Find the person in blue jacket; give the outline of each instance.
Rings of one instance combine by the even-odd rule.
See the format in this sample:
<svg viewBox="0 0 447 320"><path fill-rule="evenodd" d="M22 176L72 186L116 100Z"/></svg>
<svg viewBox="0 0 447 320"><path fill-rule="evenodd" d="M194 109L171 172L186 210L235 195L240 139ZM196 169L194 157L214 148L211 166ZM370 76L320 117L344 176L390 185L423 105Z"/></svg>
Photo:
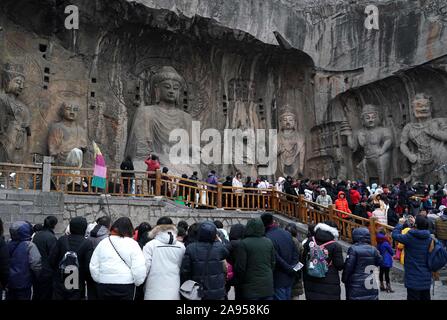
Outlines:
<svg viewBox="0 0 447 320"><path fill-rule="evenodd" d="M390 240L383 229L380 229L376 236L377 243L377 247L383 259L382 265L381 263L380 268L380 272L379 276L380 282L380 291L386 291L390 293L394 292L391 287L389 274L391 269L393 265L393 259L394 251L391 246ZM386 284L386 288L383 282L385 277Z"/></svg>
<svg viewBox="0 0 447 320"><path fill-rule="evenodd" d="M352 233L354 243L348 250L344 268L342 276L342 280L345 284L347 300L378 300L378 289L374 277L374 272L382 262L382 257L377 249L370 245L370 234L368 228L355 228Z"/></svg>
<svg viewBox="0 0 447 320"><path fill-rule="evenodd" d="M410 223L415 223L415 229L410 230L405 234L400 234L403 228L404 218L400 219L398 224L392 232L392 238L397 241L405 245L405 258L404 265L405 271L404 278L405 286L407 289L407 300L430 300L430 288L432 281L432 274L428 266L427 259L428 261L429 247L432 240L429 229L429 223L426 217L419 215L416 218L410 217Z"/></svg>

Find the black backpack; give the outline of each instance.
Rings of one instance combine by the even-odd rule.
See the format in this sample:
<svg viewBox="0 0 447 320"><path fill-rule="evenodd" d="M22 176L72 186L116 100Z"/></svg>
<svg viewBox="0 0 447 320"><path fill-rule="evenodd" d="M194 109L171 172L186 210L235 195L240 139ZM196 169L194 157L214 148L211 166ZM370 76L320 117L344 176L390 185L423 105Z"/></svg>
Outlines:
<svg viewBox="0 0 447 320"><path fill-rule="evenodd" d="M67 236L64 240L64 244L66 248L66 252L59 263L59 268L58 270L59 274L59 278L65 289L69 291L76 290L78 289L74 288L68 288L65 284L67 278L75 272L79 273L78 274L78 282L79 280L80 266L77 252L82 244L82 242L78 249L74 251L70 249L69 241ZM79 290L79 285L78 288Z"/></svg>

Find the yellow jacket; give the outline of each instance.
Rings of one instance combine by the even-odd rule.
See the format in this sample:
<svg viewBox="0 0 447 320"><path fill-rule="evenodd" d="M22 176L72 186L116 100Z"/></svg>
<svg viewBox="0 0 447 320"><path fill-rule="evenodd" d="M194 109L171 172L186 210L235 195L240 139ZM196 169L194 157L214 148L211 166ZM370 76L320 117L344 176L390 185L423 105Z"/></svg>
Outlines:
<svg viewBox="0 0 447 320"><path fill-rule="evenodd" d="M403 266L404 264L404 259L405 253L404 248L404 244L400 243L398 243L397 247L400 251L401 249L400 262ZM401 234L405 234L410 230L412 229L410 228L406 228L402 230Z"/></svg>

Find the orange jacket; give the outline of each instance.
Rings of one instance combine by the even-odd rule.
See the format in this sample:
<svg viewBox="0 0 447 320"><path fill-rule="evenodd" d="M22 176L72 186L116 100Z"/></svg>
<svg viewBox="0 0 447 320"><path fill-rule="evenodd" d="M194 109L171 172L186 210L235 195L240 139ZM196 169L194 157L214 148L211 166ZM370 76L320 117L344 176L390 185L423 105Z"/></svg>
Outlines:
<svg viewBox="0 0 447 320"><path fill-rule="evenodd" d="M348 203L346 199L346 195L343 191L340 191L336 200L335 201L335 209L339 210L344 212L351 213ZM348 218L348 215L342 214L341 213L341 217L344 219ZM345 196L342 200L340 197L341 194L345 195ZM337 215L340 216L340 215L337 211Z"/></svg>

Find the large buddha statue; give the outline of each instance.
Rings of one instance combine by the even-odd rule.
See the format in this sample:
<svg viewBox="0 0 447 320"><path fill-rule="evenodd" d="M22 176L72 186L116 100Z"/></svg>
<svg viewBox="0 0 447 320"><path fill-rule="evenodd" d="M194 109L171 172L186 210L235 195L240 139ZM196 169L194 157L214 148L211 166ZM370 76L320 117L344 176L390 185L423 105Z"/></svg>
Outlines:
<svg viewBox="0 0 447 320"><path fill-rule="evenodd" d="M369 183L371 177L377 177L380 183L385 183L390 182L390 176L391 158L393 142L393 137L390 129L380 125L380 121L379 112L376 106L368 104L363 107L361 116L363 127L353 134L349 125L345 124L347 129L343 132L347 137L348 144L352 151L363 150L364 157L357 167L363 174L363 179Z"/></svg>
<svg viewBox="0 0 447 320"><path fill-rule="evenodd" d="M411 164L411 177L413 182L428 182L439 181L443 183L447 183L447 119L443 118L432 118L432 102L431 98L419 92L414 98L412 102L414 121L405 125L401 136L400 149Z"/></svg>
<svg viewBox="0 0 447 320"><path fill-rule="evenodd" d="M25 79L24 71L22 65L6 64L3 69L2 82L2 89L0 92L0 162L26 163L30 160L28 156L28 140L31 135L30 124L31 117L29 108L18 99L24 87Z"/></svg>
<svg viewBox="0 0 447 320"><path fill-rule="evenodd" d="M61 120L52 124L49 129L48 142L48 147L50 156L54 156L56 165L64 165L67 160L67 156L72 150L76 148L85 150L87 147L87 131L77 122L79 110L79 105L72 103L63 103L60 108L60 112Z"/></svg>
<svg viewBox="0 0 447 320"><path fill-rule="evenodd" d="M146 166L144 162L151 153L159 156L161 166L165 166L169 168L169 173L176 175L186 174L191 175L193 171L198 169L197 165L173 163L170 158L170 150L173 145L178 143L170 141L170 135L173 130L180 129L185 129L191 138L192 116L180 108L179 101L180 93L182 89L184 81L174 68L168 66L164 66L153 76L152 81L153 87L155 91L155 104L142 106L138 107L134 117L128 140L126 154L133 159L135 170L146 170ZM190 141L188 145L188 150L191 150Z"/></svg>
<svg viewBox="0 0 447 320"><path fill-rule="evenodd" d="M303 174L305 153L305 139L298 131L296 115L286 107L286 108L280 116L279 119L279 123L280 131L278 135L278 165L281 176L285 176L298 177L298 173Z"/></svg>

